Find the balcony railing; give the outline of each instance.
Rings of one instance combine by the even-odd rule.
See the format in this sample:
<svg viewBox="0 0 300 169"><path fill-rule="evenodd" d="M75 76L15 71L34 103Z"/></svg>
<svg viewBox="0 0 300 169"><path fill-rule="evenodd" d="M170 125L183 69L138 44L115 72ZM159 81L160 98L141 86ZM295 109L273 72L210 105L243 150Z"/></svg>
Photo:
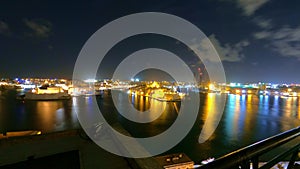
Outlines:
<svg viewBox="0 0 300 169"><path fill-rule="evenodd" d="M297 160L300 147L300 142L295 143L292 147L278 155L269 161L267 161L264 165L259 167L259 158L266 153L278 147L291 142L296 139L300 136L300 126L298 127L271 137L235 151L215 160L215 161L199 167L199 169L251 169L249 168L256 169L268 169L272 167L280 162L289 158L289 163L287 169L291 169L295 168L295 161Z"/></svg>

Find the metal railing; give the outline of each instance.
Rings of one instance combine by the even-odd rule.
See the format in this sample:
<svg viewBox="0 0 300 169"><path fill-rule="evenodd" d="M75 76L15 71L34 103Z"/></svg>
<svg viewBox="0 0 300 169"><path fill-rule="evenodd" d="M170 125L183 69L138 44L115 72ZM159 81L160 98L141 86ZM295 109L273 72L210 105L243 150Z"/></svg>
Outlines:
<svg viewBox="0 0 300 169"><path fill-rule="evenodd" d="M288 143L300 136L300 126L298 127L279 134L258 142L228 154L198 168L201 169L251 169L249 168L256 169L265 169L270 168L282 161L286 158L290 156L289 163L287 169L293 169L295 166L295 160L297 159L300 147L300 143L298 143L284 152L283 152L264 164L263 166L259 167L259 157L275 148Z"/></svg>

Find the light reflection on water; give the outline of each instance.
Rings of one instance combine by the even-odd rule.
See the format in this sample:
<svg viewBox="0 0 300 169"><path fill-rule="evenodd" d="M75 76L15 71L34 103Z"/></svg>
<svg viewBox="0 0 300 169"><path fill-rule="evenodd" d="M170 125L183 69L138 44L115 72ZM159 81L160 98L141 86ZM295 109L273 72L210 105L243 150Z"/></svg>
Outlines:
<svg viewBox="0 0 300 169"><path fill-rule="evenodd" d="M300 99L296 97L290 97L246 95L239 95L201 94L200 104L198 117L193 128L184 140L167 153L184 152L190 156L193 160L198 161L212 156L217 157L257 141L290 129L300 125ZM94 120L93 115L98 112L93 105L92 96L88 97L74 97L68 101L25 101L24 103L11 98L3 99L0 100L0 131L31 130L41 130L44 132L48 132L71 129L80 127L78 122L76 113L80 110L81 114L89 119ZM151 107L158 112L162 112L159 118L150 123L144 124L140 124L134 123L125 118L117 112L110 95L106 93L103 98L97 98L99 109L108 122L120 122L133 136L140 137L149 137L163 132L172 125L178 114L180 107L180 103L167 102L163 102L151 99L147 97L142 97L135 95L129 96L128 99L134 107L142 112L148 111ZM214 130L214 126L209 124L206 128L202 128L205 121L213 125L215 114L218 110L218 104L221 98L225 96L227 100L222 118L215 132L206 142L199 144L198 140L201 130L208 133ZM141 113L140 115L156 116L153 114Z"/></svg>
<svg viewBox="0 0 300 169"><path fill-rule="evenodd" d="M71 128L79 127L77 120L76 114L72 111L71 107L72 105L70 101L18 101L13 98L8 98L6 99L2 99L0 103L0 131L8 131L31 130L41 130L43 133L64 130Z"/></svg>

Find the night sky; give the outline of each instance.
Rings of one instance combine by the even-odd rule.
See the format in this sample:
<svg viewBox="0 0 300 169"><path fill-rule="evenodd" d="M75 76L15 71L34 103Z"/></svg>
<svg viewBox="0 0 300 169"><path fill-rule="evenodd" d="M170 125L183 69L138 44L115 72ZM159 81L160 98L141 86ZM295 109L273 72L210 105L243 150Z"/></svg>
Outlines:
<svg viewBox="0 0 300 169"><path fill-rule="evenodd" d="M93 33L106 24L122 16L139 12L162 12L172 14L184 18L197 26L208 36L218 52L222 60L228 82L262 82L285 83L300 83L300 1L284 0L200 0L185 1L171 0L136 1L116 0L98 1L94 0L82 1L57 1L53 0L43 1L11 1L1 1L0 6L0 77L38 77L61 78L72 78L73 68L77 57L84 44ZM105 65L100 78L109 78L110 66ZM121 60L115 58L111 60Z"/></svg>

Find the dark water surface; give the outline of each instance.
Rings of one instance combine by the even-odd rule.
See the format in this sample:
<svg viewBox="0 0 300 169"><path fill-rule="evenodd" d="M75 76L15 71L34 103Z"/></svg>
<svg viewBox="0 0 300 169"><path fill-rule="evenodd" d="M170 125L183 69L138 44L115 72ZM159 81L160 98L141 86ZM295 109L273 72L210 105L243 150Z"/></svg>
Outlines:
<svg viewBox="0 0 300 169"><path fill-rule="evenodd" d="M167 153L184 152L195 161L198 162L209 157L218 157L232 151L260 140L287 130L291 129L300 125L300 99L296 97L264 96L252 95L241 95L201 94L199 112L197 119L193 127L187 136L176 146ZM84 111L84 116L91 119L95 124L96 122L92 115L96 111L93 107L92 96L86 97L82 96L78 97L74 97L70 100L60 101L19 101L15 99L16 91L7 91L2 93L2 97L0 100L0 131L37 130L44 132L51 132L71 129L80 128L76 112L79 107ZM136 96L129 96L129 99L135 108L142 111L148 110L151 105L156 109L163 109L163 112L159 118L150 123L142 124L138 124L128 120L119 114L115 107L111 98L110 94L106 92L102 98L96 97L101 111L105 118L111 123L118 122L135 137L147 137L156 135L163 132L172 125L178 114L180 107L180 103L167 102L163 102L144 97ZM217 128L211 137L203 143L199 144L198 139L204 123L208 115L213 116L217 106L216 105L223 96L227 99L223 115ZM209 128L206 130L214 130Z"/></svg>

